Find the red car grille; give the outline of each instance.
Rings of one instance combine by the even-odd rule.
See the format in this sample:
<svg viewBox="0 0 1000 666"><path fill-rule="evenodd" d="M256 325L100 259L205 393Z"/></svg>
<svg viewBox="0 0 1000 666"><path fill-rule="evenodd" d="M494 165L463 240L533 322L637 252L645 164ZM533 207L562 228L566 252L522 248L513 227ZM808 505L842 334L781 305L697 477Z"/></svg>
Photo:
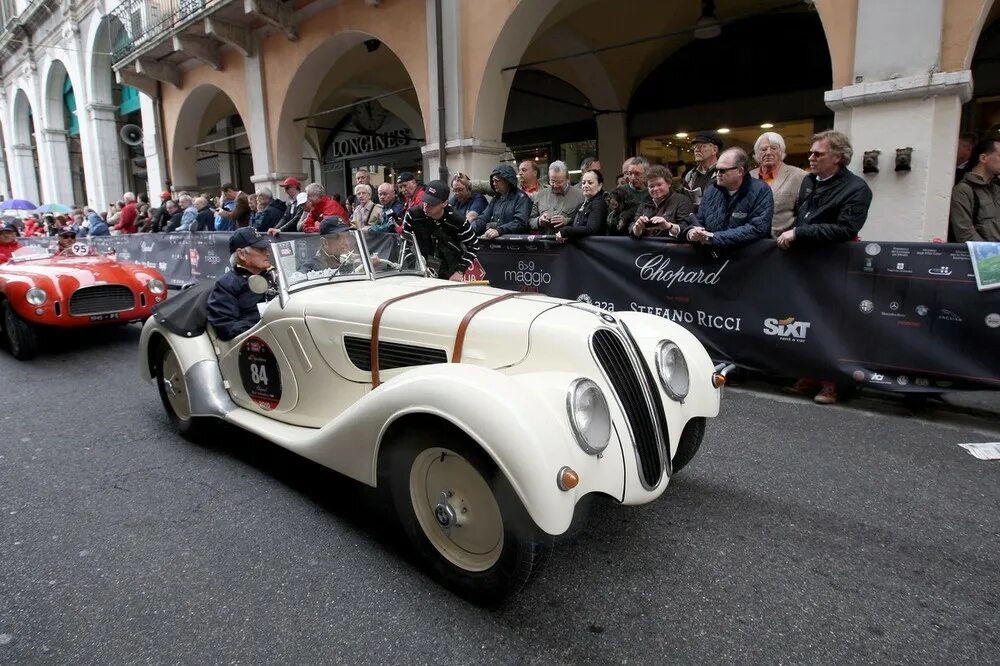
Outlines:
<svg viewBox="0 0 1000 666"><path fill-rule="evenodd" d="M98 286L83 287L72 294L69 301L69 314L75 316L111 313L129 310L135 307L135 296L129 288L121 285L96 285Z"/></svg>

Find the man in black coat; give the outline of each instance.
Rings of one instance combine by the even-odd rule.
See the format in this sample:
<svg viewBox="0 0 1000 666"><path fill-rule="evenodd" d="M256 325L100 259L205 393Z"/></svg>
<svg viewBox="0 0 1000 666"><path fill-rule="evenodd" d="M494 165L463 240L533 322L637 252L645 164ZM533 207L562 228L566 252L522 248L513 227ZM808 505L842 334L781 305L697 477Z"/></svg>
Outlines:
<svg viewBox="0 0 1000 666"><path fill-rule="evenodd" d="M218 279L207 301L208 321L212 326L220 340L227 341L256 326L261 317L257 305L265 300L265 295L252 292L247 282L252 275L265 274L270 268L269 239L252 228L246 227L238 230L230 237L229 248L232 255L232 270L227 272Z"/></svg>
<svg viewBox="0 0 1000 666"><path fill-rule="evenodd" d="M267 188L263 188L257 191L259 212L250 225L262 233L266 233L269 229L279 227L282 219L286 211L286 206L283 202L274 198L271 190Z"/></svg>
<svg viewBox="0 0 1000 666"><path fill-rule="evenodd" d="M462 282L465 272L475 260L478 249L478 239L472 225L466 217L453 211L447 202L450 195L449 187L443 181L435 180L426 185L422 202L407 210L403 219L403 231L413 234L422 253L435 269L438 278Z"/></svg>
<svg viewBox="0 0 1000 666"><path fill-rule="evenodd" d="M194 204L198 212L196 219L191 229L192 232L203 231L215 231L215 214L211 207L207 198L203 197L198 197L194 200Z"/></svg>
<svg viewBox="0 0 1000 666"><path fill-rule="evenodd" d="M777 240L778 248L787 249L794 243L801 245L848 241L855 239L866 221L872 198L872 191L864 180L847 169L853 153L848 136L833 129L816 134L813 138L809 159L811 171L803 180L795 207L795 215L792 228L782 233Z"/></svg>

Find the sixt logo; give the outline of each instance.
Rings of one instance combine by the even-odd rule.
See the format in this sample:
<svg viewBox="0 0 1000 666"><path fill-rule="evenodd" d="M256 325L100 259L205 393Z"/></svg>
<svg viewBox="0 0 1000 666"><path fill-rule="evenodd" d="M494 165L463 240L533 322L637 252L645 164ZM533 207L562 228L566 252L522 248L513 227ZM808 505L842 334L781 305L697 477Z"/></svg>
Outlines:
<svg viewBox="0 0 1000 666"><path fill-rule="evenodd" d="M784 319L769 318L764 321L764 334L798 342L804 342L811 324L810 322L800 321L796 321L794 317L789 317Z"/></svg>

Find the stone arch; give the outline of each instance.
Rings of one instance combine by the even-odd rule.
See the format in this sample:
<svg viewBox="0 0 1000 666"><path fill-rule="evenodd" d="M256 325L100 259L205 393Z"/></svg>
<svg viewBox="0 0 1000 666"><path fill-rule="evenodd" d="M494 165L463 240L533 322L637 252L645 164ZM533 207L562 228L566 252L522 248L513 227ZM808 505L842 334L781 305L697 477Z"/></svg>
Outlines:
<svg viewBox="0 0 1000 666"><path fill-rule="evenodd" d="M426 85L426 76L419 74L414 64L404 58L374 30L370 31L351 30L338 33L320 42L304 57L296 69L281 97L283 101L274 134L276 163L279 171L296 171L302 159L299 151L306 133L306 122L294 120L322 110L314 108L319 98L323 76L317 76L317 72L329 72L340 59L367 40L376 39L398 59L408 78L415 89L420 120L418 124L422 132L427 132L429 118ZM382 101L386 105L396 104L389 97Z"/></svg>
<svg viewBox="0 0 1000 666"><path fill-rule="evenodd" d="M85 74L86 104L78 109L81 118L87 118L87 127L84 138L89 144L84 151L85 164L89 164L88 177L88 197L92 205L106 206L108 202L118 200L126 189L126 175L129 170L127 157L118 134L118 117L119 111L114 94L115 75L112 69L111 55L118 36L124 34L124 27L116 17L110 14L102 16L95 12L81 41L85 46L82 69Z"/></svg>
<svg viewBox="0 0 1000 666"><path fill-rule="evenodd" d="M82 162L82 151L74 151L80 154L75 170L71 162L70 139L69 133L71 122L67 122L66 98L65 83L69 80L71 89L80 90L75 85L71 74L64 63L58 59L53 59L48 64L42 87L41 149L47 165L47 185L45 189L49 197L55 202L71 205L82 201L85 195Z"/></svg>
<svg viewBox="0 0 1000 666"><path fill-rule="evenodd" d="M191 146L204 142L209 131L225 118L235 115L244 120L245 116L230 95L216 85L205 83L194 88L188 93L179 107L170 144L170 158L172 182L175 189L196 189L198 181L198 170L199 150ZM252 144L254 139L248 135L240 138L236 145ZM249 189L250 183L237 183Z"/></svg>
<svg viewBox="0 0 1000 666"><path fill-rule="evenodd" d="M39 204L41 192L36 148L34 144L34 113L28 92L22 86L15 89L10 109L10 130L11 142L8 146L12 192L13 196L27 199Z"/></svg>

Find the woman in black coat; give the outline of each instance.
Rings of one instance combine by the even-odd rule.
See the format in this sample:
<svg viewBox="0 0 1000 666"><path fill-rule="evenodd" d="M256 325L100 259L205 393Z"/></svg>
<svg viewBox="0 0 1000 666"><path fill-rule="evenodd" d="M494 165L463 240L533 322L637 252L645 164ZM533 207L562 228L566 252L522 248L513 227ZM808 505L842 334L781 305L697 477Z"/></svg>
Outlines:
<svg viewBox="0 0 1000 666"><path fill-rule="evenodd" d="M556 235L557 242L564 242L569 239L573 239L605 233L605 226L608 213L605 195L603 188L603 176L600 170L587 170L583 175L580 184L580 188L584 195L584 202L578 210L571 223L559 230Z"/></svg>

